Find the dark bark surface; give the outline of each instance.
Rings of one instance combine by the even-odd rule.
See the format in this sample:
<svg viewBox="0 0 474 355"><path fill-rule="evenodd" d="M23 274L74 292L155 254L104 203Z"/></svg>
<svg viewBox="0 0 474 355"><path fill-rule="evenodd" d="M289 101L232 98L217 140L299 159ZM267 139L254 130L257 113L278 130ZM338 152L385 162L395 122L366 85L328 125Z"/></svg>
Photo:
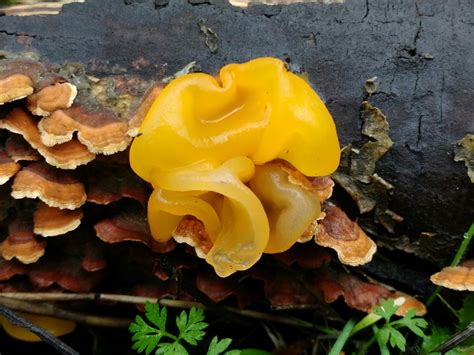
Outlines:
<svg viewBox="0 0 474 355"><path fill-rule="evenodd" d="M457 247L462 234L471 222L473 215L473 190L464 165L453 161L455 143L468 133L474 133L474 8L469 0L456 1L348 0L343 4L298 4L287 6L254 6L244 10L233 7L224 2L211 4L206 1L141 1L93 0L86 3L66 5L60 15L47 17L0 17L0 48L12 51L37 51L43 60L59 65L66 61L82 62L93 75L134 74L157 80L173 73L192 61L197 61L203 71L213 72L226 63L243 61L262 56L276 56L302 66L309 74L311 82L328 106L335 119L342 145L360 140L360 105L365 96L363 85L368 78L376 76L380 79L379 89L370 99L371 103L381 109L387 116L394 145L378 163L376 172L395 186L388 208L405 217L398 229L409 236L418 254L446 260ZM218 37L218 50L214 53L206 46L205 37L197 24L202 18ZM420 232L435 232L436 236L418 240Z"/></svg>

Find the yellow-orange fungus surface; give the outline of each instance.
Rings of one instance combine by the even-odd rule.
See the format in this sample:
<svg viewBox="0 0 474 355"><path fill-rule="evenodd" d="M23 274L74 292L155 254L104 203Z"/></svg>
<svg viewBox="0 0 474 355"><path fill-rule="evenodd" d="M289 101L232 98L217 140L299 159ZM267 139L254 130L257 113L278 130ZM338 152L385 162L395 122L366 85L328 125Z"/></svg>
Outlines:
<svg viewBox="0 0 474 355"><path fill-rule="evenodd" d="M53 335L57 337L68 334L74 331L76 327L76 323L69 320L60 319L47 316L25 313L21 313L21 316L33 324L45 329L49 331ZM32 342L41 341L41 340L38 336L26 329L15 325L5 318L0 316L0 323L3 327L6 333L15 338L24 341Z"/></svg>
<svg viewBox="0 0 474 355"><path fill-rule="evenodd" d="M155 239L163 241L169 240L182 217L192 215L203 223L213 246L205 256L221 278L250 267L266 252L272 253L281 252L291 247L320 212L319 202L314 194L304 187L312 185L293 182L288 172L290 166L306 176L325 176L337 169L340 151L334 122L322 101L304 80L287 70L283 62L273 58L259 58L243 64L230 64L222 68L218 78L202 73L188 74L174 80L160 93L147 114L140 128L140 134L133 142L130 153L131 166L138 175L153 185L154 191L148 203L148 215L152 233ZM286 161L286 169L274 160Z"/></svg>

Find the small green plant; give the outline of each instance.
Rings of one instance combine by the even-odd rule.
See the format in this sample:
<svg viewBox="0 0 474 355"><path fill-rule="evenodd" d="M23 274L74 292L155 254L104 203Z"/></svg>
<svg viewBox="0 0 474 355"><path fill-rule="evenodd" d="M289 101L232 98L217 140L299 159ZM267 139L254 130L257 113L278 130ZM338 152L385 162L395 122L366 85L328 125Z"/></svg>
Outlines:
<svg viewBox="0 0 474 355"><path fill-rule="evenodd" d="M416 316L416 310L412 309L408 310L404 317L394 320L392 318L400 306L396 300L389 299L380 301L380 305L375 307L374 310L357 323L353 320L348 321L339 336L329 354L330 355L335 355L340 353L348 339L360 331L366 328L371 327L373 334L371 338L360 346L359 353L367 353L368 349L376 342L382 355L390 354L389 348L397 348L401 351L405 351L406 347L406 339L401 330L409 330L419 337L425 337L423 330L429 324L422 318Z"/></svg>
<svg viewBox="0 0 474 355"><path fill-rule="evenodd" d="M132 339L134 343L132 348L140 353L144 352L148 355L154 351L155 355L161 354L174 355L185 355L189 353L184 345L196 346L201 342L206 334L205 330L208 326L208 323L204 322L205 317L202 309L192 308L187 312L183 310L176 318L176 324L178 335L173 334L167 330L167 307L161 307L156 303L147 302L145 305L145 320L141 316L137 315L134 321L129 327L129 331L133 334ZM219 340L217 336L214 336L209 345L207 355L268 355L268 352L256 349L236 350L227 350L233 339L227 338Z"/></svg>

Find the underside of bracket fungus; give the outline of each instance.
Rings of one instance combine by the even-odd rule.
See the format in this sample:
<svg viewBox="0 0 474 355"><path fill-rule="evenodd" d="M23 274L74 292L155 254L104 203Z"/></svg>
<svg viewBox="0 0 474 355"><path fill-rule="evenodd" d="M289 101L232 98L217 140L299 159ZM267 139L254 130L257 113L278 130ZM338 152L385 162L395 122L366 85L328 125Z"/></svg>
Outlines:
<svg viewBox="0 0 474 355"><path fill-rule="evenodd" d="M436 285L455 290L462 291L474 291L474 260L466 260L458 266L452 267L445 267L439 272L431 276L431 281Z"/></svg>
<svg viewBox="0 0 474 355"><path fill-rule="evenodd" d="M335 170L339 161L339 147L334 123L322 101L304 80L288 71L283 62L273 58L261 58L242 64L231 64L222 68L218 78L203 74L188 74L175 79L159 93L150 108L131 147L130 159L133 170L154 187L148 206L149 223L155 240L166 241L172 234L177 242L185 242L195 247L198 255L204 257L220 277L226 277L240 270L246 270L256 263L263 253L278 253L287 250L307 233L308 228L321 216L320 197L329 198L330 184L320 191L314 191L309 177L325 177ZM370 261L376 246L358 227L346 223L349 227L342 231L322 233L315 242L336 249L341 261L355 266ZM335 224L326 223L326 230Z"/></svg>

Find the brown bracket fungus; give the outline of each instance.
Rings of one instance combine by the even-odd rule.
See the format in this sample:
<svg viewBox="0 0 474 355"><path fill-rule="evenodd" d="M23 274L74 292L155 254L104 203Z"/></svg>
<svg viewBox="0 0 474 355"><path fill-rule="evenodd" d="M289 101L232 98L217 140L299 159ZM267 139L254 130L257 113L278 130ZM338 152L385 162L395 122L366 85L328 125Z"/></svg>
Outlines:
<svg viewBox="0 0 474 355"><path fill-rule="evenodd" d="M79 106L74 106L70 109L58 110L54 112L48 117L43 118L39 123L38 127L41 133L41 139L44 145L51 147L63 143L71 141L75 132L79 141L86 146L89 151L96 154L101 154L110 155L125 150L131 142L131 137L128 136L128 123L118 119L116 115L110 111L104 110L93 112L88 112Z"/></svg>
<svg viewBox="0 0 474 355"><path fill-rule="evenodd" d="M27 274L28 271L27 266L22 263L18 261L13 259L13 260L8 261L2 258L0 258L0 282L6 281L16 275L23 275Z"/></svg>
<svg viewBox="0 0 474 355"><path fill-rule="evenodd" d="M20 108L14 108L4 119L0 121L0 127L14 133L22 135L26 141L42 155L49 164L55 167L63 169L74 169L78 166L86 164L95 159L95 155L87 150L87 148L75 139L69 142L53 147L48 147L42 143L37 125L32 115Z"/></svg>
<svg viewBox="0 0 474 355"><path fill-rule="evenodd" d="M15 177L11 194L15 199L30 198L38 198L49 206L54 207L73 210L78 208L86 202L86 195L83 184L66 172L54 168L43 163L37 162L24 167Z"/></svg>
<svg viewBox="0 0 474 355"><path fill-rule="evenodd" d="M34 233L46 237L50 237L62 235L74 230L80 225L83 214L81 209L67 210L69 209L60 209L56 207L51 207L42 202L39 202L34 213Z"/></svg>
<svg viewBox="0 0 474 355"><path fill-rule="evenodd" d="M32 222L27 219L23 219L21 215L13 222L9 224L9 233L7 238L0 244L0 252L5 260L10 260L14 258L25 264L29 264L37 262L45 253L46 241L37 238L33 233L33 227Z"/></svg>
<svg viewBox="0 0 474 355"><path fill-rule="evenodd" d="M36 62L25 60L4 60L0 62L0 105L13 101L25 98L26 97L34 92L34 87L38 78L45 69L43 66Z"/></svg>
<svg viewBox="0 0 474 355"><path fill-rule="evenodd" d="M56 82L51 85L45 86L27 98L27 108L36 116L49 116L54 111L71 107L77 94L77 88L73 85L67 82Z"/></svg>
<svg viewBox="0 0 474 355"><path fill-rule="evenodd" d="M152 238L148 225L144 211L141 209L134 209L130 208L109 219L103 220L95 224L94 227L98 237L104 242L112 244L127 241L142 243L148 246L153 252L167 252L174 249L174 243L171 242L161 243Z"/></svg>
<svg viewBox="0 0 474 355"><path fill-rule="evenodd" d="M5 147L6 145L6 150L11 159L16 162L23 161L36 161L41 158L37 151L31 147L31 145L21 136L17 134L14 134L9 136L6 140Z"/></svg>
<svg viewBox="0 0 474 355"><path fill-rule="evenodd" d="M21 167L20 164L12 160L5 151L0 151L0 185L4 184L13 176L19 171Z"/></svg>
<svg viewBox="0 0 474 355"><path fill-rule="evenodd" d="M455 290L460 291L474 291L474 260L467 260L458 266L452 267L445 267L439 272L431 276L431 281L436 285Z"/></svg>
<svg viewBox="0 0 474 355"><path fill-rule="evenodd" d="M373 256L376 251L376 245L355 222L351 221L342 210L330 203L325 203L323 209L325 216L318 224L313 231L315 235L315 241L318 245L331 248L337 251L339 260L344 264L355 266L363 265L371 261Z"/></svg>

